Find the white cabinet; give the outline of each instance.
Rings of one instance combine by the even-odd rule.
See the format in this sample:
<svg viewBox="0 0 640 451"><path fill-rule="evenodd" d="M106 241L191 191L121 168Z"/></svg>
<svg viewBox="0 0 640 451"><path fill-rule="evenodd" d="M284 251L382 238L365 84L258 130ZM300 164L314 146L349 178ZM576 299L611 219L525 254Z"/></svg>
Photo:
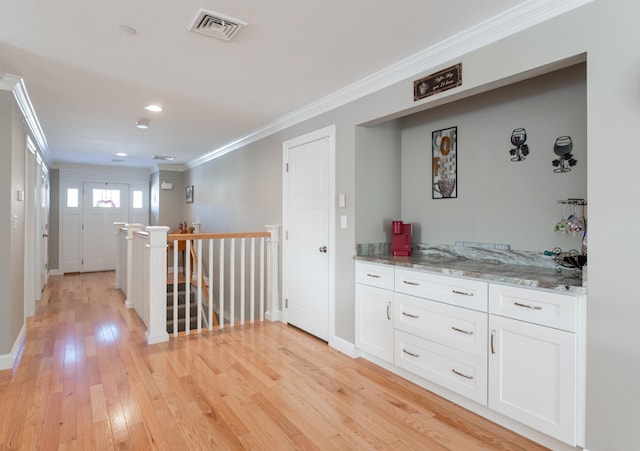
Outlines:
<svg viewBox="0 0 640 451"><path fill-rule="evenodd" d="M487 401L487 303L488 284L484 282L440 275L396 267L395 274L394 319L395 337L394 364L428 380L485 405Z"/></svg>
<svg viewBox="0 0 640 451"><path fill-rule="evenodd" d="M490 408L560 440L575 446L577 442L577 337L574 332L576 324L576 297L572 296L496 285L491 285L489 304L489 395L488 404ZM562 326L569 330L562 330L557 326Z"/></svg>
<svg viewBox="0 0 640 451"><path fill-rule="evenodd" d="M392 319L393 287L393 268L385 266L359 263L356 266L356 310L355 339L357 347L369 354L389 362L393 362L393 323Z"/></svg>
<svg viewBox="0 0 640 451"><path fill-rule="evenodd" d="M393 364L392 368L402 369L429 381L474 401L481 407L479 413L486 414L490 409L518 422L573 446L584 446L584 372L586 307L585 297L558 292L491 283L386 265L356 262L356 346L369 355Z"/></svg>

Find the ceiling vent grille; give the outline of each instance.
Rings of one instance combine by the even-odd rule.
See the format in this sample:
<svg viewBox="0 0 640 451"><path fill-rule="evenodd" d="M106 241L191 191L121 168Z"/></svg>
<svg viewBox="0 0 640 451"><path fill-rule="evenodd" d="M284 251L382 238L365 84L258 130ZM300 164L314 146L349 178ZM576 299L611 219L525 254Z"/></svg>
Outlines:
<svg viewBox="0 0 640 451"><path fill-rule="evenodd" d="M228 41L233 37L242 26L248 25L247 23L215 12L200 9L194 18L189 28L192 32L209 36Z"/></svg>

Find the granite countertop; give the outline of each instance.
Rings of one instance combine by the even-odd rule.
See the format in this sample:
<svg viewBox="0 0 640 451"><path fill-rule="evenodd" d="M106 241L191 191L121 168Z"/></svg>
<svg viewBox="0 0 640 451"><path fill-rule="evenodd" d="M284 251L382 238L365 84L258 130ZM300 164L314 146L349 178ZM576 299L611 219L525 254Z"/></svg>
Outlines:
<svg viewBox="0 0 640 451"><path fill-rule="evenodd" d="M502 251L479 249L460 249L455 246L423 246L413 250L413 255L408 257L392 256L388 253L357 255L355 260L375 263L386 264L400 267L421 270L455 276L474 278L492 282L555 290L565 293L578 294L586 294L586 286L580 271L563 269L558 273L554 264L548 257L540 258L535 254L530 252Z"/></svg>

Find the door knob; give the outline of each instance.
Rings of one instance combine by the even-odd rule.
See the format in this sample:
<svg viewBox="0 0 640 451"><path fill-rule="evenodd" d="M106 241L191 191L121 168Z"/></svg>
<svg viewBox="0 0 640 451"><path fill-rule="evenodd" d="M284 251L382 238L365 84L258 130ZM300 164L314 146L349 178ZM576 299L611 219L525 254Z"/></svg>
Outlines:
<svg viewBox="0 0 640 451"><path fill-rule="evenodd" d="M323 246L319 248L319 252L323 253L327 253L327 246Z"/></svg>

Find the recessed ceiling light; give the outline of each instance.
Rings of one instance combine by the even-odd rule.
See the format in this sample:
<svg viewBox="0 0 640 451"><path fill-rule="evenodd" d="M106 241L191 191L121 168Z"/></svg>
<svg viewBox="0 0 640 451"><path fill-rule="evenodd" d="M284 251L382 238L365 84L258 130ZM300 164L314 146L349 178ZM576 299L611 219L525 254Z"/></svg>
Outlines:
<svg viewBox="0 0 640 451"><path fill-rule="evenodd" d="M140 129L148 129L149 127L149 119L144 118L140 118L136 123L136 127Z"/></svg>
<svg viewBox="0 0 640 451"><path fill-rule="evenodd" d="M125 157L129 155L128 154L123 152L118 152L114 155L121 157Z"/></svg>
<svg viewBox="0 0 640 451"><path fill-rule="evenodd" d="M150 104L143 107L148 111L155 112L159 112L163 111L163 107L159 105L155 104Z"/></svg>
<svg viewBox="0 0 640 451"><path fill-rule="evenodd" d="M118 27L119 31L120 31L130 36L134 36L137 34L137 30L134 28L130 26L124 25L122 25Z"/></svg>

